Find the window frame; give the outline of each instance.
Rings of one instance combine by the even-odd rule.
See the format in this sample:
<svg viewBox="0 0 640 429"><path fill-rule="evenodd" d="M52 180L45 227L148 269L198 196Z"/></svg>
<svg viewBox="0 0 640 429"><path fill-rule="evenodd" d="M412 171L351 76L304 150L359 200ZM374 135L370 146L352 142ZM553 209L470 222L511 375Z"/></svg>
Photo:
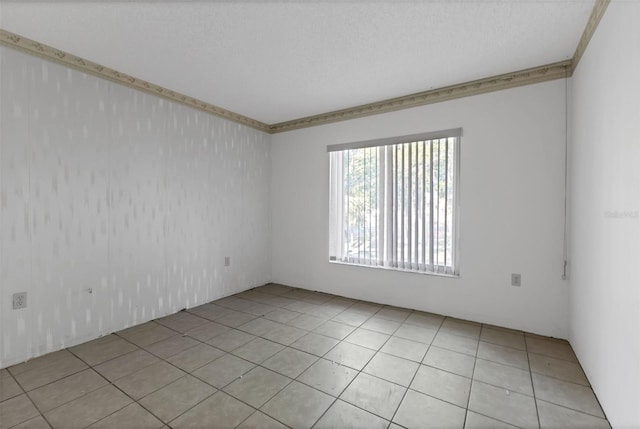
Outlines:
<svg viewBox="0 0 640 429"><path fill-rule="evenodd" d="M445 130L400 136L338 144L327 145L327 149L329 170L329 219L328 226L329 234L328 251L330 263L411 273L460 278L460 214L461 210L460 197L460 176L462 128L454 128ZM452 218L453 228L451 237L452 255L451 269L447 270L450 265L437 265L434 270L427 270L409 269L398 266L381 265L366 263L359 261L340 260L332 255L332 241L332 234L340 232L331 230L334 223L332 217L336 215L332 211L332 192L343 193L343 184L337 185L335 176L331 168L331 153L354 149L374 148L450 138L455 139L453 167L455 171L451 177L453 186L452 196L453 210ZM435 268L432 263L425 266ZM430 218L429 225L433 222Z"/></svg>

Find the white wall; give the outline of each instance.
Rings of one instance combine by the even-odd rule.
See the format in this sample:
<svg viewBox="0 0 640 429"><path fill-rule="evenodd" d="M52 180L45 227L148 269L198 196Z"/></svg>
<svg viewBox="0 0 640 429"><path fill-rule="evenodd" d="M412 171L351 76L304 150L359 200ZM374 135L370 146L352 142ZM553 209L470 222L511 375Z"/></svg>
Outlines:
<svg viewBox="0 0 640 429"><path fill-rule="evenodd" d="M568 285L561 279L563 263L564 156L565 150L565 81L550 82L275 135L272 139L272 206L273 280L280 283L384 303L423 310L565 338L568 333ZM460 189L461 211L461 278L457 279L328 263L328 160L326 145L444 129L463 127ZM510 273L522 273L522 288L510 286Z"/></svg>
<svg viewBox="0 0 640 429"><path fill-rule="evenodd" d="M152 96L5 48L0 48L1 66L0 194L1 198L0 318L2 337L0 343L0 368L8 365L191 306L270 281L270 135ZM21 310L11 310L12 293L28 291L28 307ZM224 268L224 256L231 256L231 267Z"/></svg>
<svg viewBox="0 0 640 429"><path fill-rule="evenodd" d="M572 142L570 156L571 185L570 322L570 341L611 423L614 428L640 428L640 102L640 2L611 2L572 78L571 115Z"/></svg>

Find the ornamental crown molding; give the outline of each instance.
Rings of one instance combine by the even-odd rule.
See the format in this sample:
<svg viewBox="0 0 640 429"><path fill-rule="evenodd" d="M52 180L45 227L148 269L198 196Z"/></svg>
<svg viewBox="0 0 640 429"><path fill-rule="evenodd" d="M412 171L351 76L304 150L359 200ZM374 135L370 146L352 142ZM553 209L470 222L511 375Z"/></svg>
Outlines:
<svg viewBox="0 0 640 429"><path fill-rule="evenodd" d="M573 55L573 60L570 72L570 76L572 75L576 68L586 49L586 48L594 33L610 2L610 0L596 0L594 7L591 13L580 40Z"/></svg>
<svg viewBox="0 0 640 429"><path fill-rule="evenodd" d="M214 115L266 132L270 132L269 125L259 121L183 94L146 81L63 51L25 37L0 29L0 45L12 48L55 62L82 72L112 81L144 92L159 96Z"/></svg>
<svg viewBox="0 0 640 429"><path fill-rule="evenodd" d="M284 132L307 127L347 120L435 103L506 89L563 78L567 77L568 70L571 66L572 60L567 60L546 65L458 84L381 101L303 118L271 125L270 130L274 133Z"/></svg>
<svg viewBox="0 0 640 429"><path fill-rule="evenodd" d="M22 36L0 29L0 45L16 49L52 61L88 74L102 78L194 108L255 129L271 134L348 120L482 94L521 86L570 77L573 73L611 0L596 0L587 24L572 58L568 60L439 88L316 115L273 124L268 124L129 75L60 50Z"/></svg>

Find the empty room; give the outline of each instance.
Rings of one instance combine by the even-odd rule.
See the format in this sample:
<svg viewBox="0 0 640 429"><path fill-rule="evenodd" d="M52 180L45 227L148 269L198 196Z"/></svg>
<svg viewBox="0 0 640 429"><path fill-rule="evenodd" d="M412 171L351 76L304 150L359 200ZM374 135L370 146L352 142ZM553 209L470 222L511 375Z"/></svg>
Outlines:
<svg viewBox="0 0 640 429"><path fill-rule="evenodd" d="M450 0L108 1L0 0L0 429L373 428L396 429L589 428L640 429L640 0Z"/></svg>

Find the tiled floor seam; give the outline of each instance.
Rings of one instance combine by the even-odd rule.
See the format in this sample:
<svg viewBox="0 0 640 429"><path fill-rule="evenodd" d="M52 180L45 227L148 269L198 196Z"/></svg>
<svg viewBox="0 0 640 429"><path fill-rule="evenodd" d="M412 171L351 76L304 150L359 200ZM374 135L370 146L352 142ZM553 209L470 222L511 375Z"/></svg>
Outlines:
<svg viewBox="0 0 640 429"><path fill-rule="evenodd" d="M486 361L491 362L505 366L512 368L518 369L523 371L527 371L527 369L512 364L506 363L502 361L493 360L485 357L477 357L476 355L476 359L480 359Z"/></svg>
<svg viewBox="0 0 640 429"><path fill-rule="evenodd" d="M506 425L511 426L515 428L517 428L519 427L515 425L504 420L502 420L496 417L494 417L484 414L481 412L471 410L467 410L468 413L470 411L476 414L481 415L488 418L489 419L495 420L499 422L503 423ZM554 428L557 429L563 429L561 428ZM466 417L465 419L465 424L466 422Z"/></svg>
<svg viewBox="0 0 640 429"><path fill-rule="evenodd" d="M187 373L182 378L188 376L195 378L204 383L212 387L217 390L215 392L199 401L195 404L183 412L178 415L174 417L168 422L165 423L166 425L170 426L170 423L176 420L182 416L190 411L198 405L214 395L220 393L227 395L242 403L246 405L255 411L249 415L247 419L257 411L260 409L255 407L241 399L225 391L224 389L238 380L243 378L247 373L253 370L257 367L273 371L265 367L263 367L259 364L256 364L240 357L235 355L232 355L238 358L255 366L253 367L223 386L219 388L200 378L192 374L198 369L194 369L191 373L181 370ZM282 390L288 386L294 380L289 378L289 377L282 375L290 380L283 388L278 391L267 400L263 405L265 404L275 396ZM219 359L228 354L233 354L230 352L224 352L225 354L218 357L202 366L205 366ZM157 391L162 389L169 385L178 380L176 380L166 385L161 387L153 392L151 392L143 397L146 397ZM134 401L151 413L153 414L151 411L144 407L145 406L138 401ZM157 418L164 423L165 422L157 416L153 415ZM274 416L269 416L276 420ZM179 369L179 367L175 367Z"/></svg>
<svg viewBox="0 0 640 429"><path fill-rule="evenodd" d="M582 371L582 367L577 359L567 359L560 357L554 356L547 354L536 352L528 351L527 354L531 353L532 354L549 358L551 358L563 361L580 365Z"/></svg>
<svg viewBox="0 0 640 429"><path fill-rule="evenodd" d="M155 391L148 394L144 397L139 400L134 400L134 404L135 403L144 409L156 418L165 425L169 426L169 422L165 422L161 417L157 415L150 409L140 402L140 400L167 386L172 383L170 383ZM204 398L196 403L191 407L186 410L182 413L175 417L170 421L172 421L178 418L182 415L212 396L218 392L217 389L214 393ZM188 375L181 377L173 382L180 380Z"/></svg>
<svg viewBox="0 0 640 429"><path fill-rule="evenodd" d="M553 405L561 408L573 411L578 413L583 414L603 420L607 420L608 423L608 420L605 415L604 419L602 416L597 415L584 411L569 407L565 405L555 403L548 400L545 400L537 398L536 403L538 401ZM603 413L604 415L604 410Z"/></svg>
<svg viewBox="0 0 640 429"><path fill-rule="evenodd" d="M322 413L311 426L312 429L313 429L324 416L328 411L332 407L333 407L335 403L339 400L339 395L336 398L335 396L333 400L331 403ZM357 374L345 388L345 389L354 381L357 376ZM343 390L340 394L342 394L342 392L344 392L344 388Z"/></svg>
<svg viewBox="0 0 640 429"><path fill-rule="evenodd" d="M316 388L301 381L298 381L296 376L296 379L291 379L291 378L287 376L262 365L262 363L257 364L247 360L235 355L233 355L233 351L237 349L237 348L229 352L225 352L225 354L231 354L239 359L241 359L254 365L254 367L253 367L244 373L240 376L234 379L222 387L221 388L217 388L217 387L212 385L206 381L201 379L196 376L192 375L192 373L196 371L195 370L191 373L188 375L191 375L201 381L207 384L221 392L228 395L241 402L254 409L255 410L259 410L274 397L283 390L294 381L298 382L315 390L321 393L326 394L326 393ZM233 383L239 379L240 379L249 372L256 368L257 367L259 367L269 371L275 372L285 377L290 380L287 384L275 393L266 401L262 404L260 408L256 408L253 406L236 397L231 394L224 391L225 388ZM206 364L202 366L204 366L208 365L208 364L217 360L224 356L223 354L222 356L221 356ZM317 355L313 355L317 357L316 361L314 363L318 360L323 358L322 356L318 357ZM273 416L266 414L270 417L276 420L278 419ZM267 340L265 338L258 336L255 337L260 338ZM348 388L348 384L345 388L341 393ZM336 397L332 404L338 399L338 397ZM332 349L331 349L326 353L325 354L329 353L333 348L332 346ZM337 343L335 347L341 343ZM321 415L318 420L323 417ZM174 419L174 420L178 418L179 416ZM287 347L291 347L289 346L284 346ZM360 372L359 370L358 375ZM188 409L187 411L184 412L188 412ZM239 348L243 346L238 347ZM162 386L165 387L167 386Z"/></svg>
<svg viewBox="0 0 640 429"><path fill-rule="evenodd" d="M580 368L580 369L585 376L589 385L588 387L590 388L603 415L605 420L606 420L610 427L611 427L611 425L609 419L608 419L605 411L601 404L600 400L596 394L591 383L588 379L584 370L584 369L581 364L576 355L576 362ZM573 348L569 342L569 345L573 351ZM602 418L603 417L597 416L598 418ZM575 352L574 350L574 354L575 356ZM547 402L549 401L544 401Z"/></svg>
<svg viewBox="0 0 640 429"><path fill-rule="evenodd" d="M128 397L135 403L136 403L143 408L152 415L165 425L169 425L170 423L191 410L198 405L217 393L220 392L230 396L255 410L258 410L251 405L232 395L222 390L237 380L241 378L247 373L252 370L257 366L261 366L255 364L240 357L236 356L239 359L245 360L247 362L251 363L252 365L256 365L246 372L231 381L224 386L220 388L214 386L206 381L199 378L193 375L193 371L194 372L201 367L198 368L190 372L185 371L167 360L171 357L182 352L182 351L177 353L166 358L162 358L158 356L159 359L173 366L186 374L173 381L154 390L149 392L137 401L113 383L109 382L112 385ZM166 387L174 382L187 376L191 376L208 385L217 390L212 394L204 398L196 403L192 406L187 409L183 412L176 416L169 422L164 422L164 420L158 416L154 414L151 410L144 406L140 401L142 399ZM202 367L210 363L215 361L228 354L232 354L231 352L227 352L220 350L226 353L209 362L204 364ZM105 419L111 415L116 413L121 410L118 410L106 416L99 420L98 421ZM214 347L210 345L194 338L194 340L198 341L199 343L204 344L210 347ZM174 330L176 332L180 335L186 336L186 335ZM136 346L143 350L145 349L137 345ZM292 382L290 381L287 386ZM100 374L103 378L102 374ZM280 392L278 391L276 394ZM164 340L159 340L162 341ZM269 368L264 368L267 369Z"/></svg>
<svg viewBox="0 0 640 429"><path fill-rule="evenodd" d="M10 377L19 388L21 392L21 393L18 394L13 396L10 398L6 398L5 401L13 398L18 396L22 394L26 394L27 393L22 386L18 381L16 378L10 371L6 370L6 374Z"/></svg>
<svg viewBox="0 0 640 429"><path fill-rule="evenodd" d="M350 386L351 382L340 392L340 395L335 397L332 403L314 423L312 426L313 429L317 424L331 407L338 401L344 402L362 411L382 419L391 423L388 419L372 412L361 407L355 404L353 404L340 398L340 396L346 389ZM357 376L353 378L355 379Z"/></svg>
<svg viewBox="0 0 640 429"><path fill-rule="evenodd" d="M539 409L538 408L536 392L535 385L533 381L533 373L531 367L526 339L525 340L525 355L527 359L527 362L531 384L533 394L534 404L536 411L536 415L538 424L538 428L542 427L540 419Z"/></svg>
<svg viewBox="0 0 640 429"><path fill-rule="evenodd" d="M9 377L11 377L16 384L17 384L20 389L22 393L19 394L22 394L27 393L23 387L18 381L14 374L9 371L7 367L5 370ZM6 398L5 400L12 399L10 398ZM18 396L20 395L15 395L12 397Z"/></svg>
<svg viewBox="0 0 640 429"><path fill-rule="evenodd" d="M10 376L19 387L21 391L20 395L23 393L38 412L41 418L43 418L47 424L50 424L41 410L36 405L33 401L30 395L30 392L57 382L66 379L83 371L90 369L95 372L109 384L115 387L119 391L132 401L124 407L123 407L96 421L90 424L94 424L107 418L127 407L131 404L134 403L146 410L151 415L164 423L164 421L144 406L139 402L142 398L135 400L112 382L95 369L95 367L115 359L121 358L129 353L133 353L137 351L142 350L158 358L160 360L155 362L165 362L183 372L184 374L179 377L178 380L182 379L188 375L195 378L216 389L214 393L209 395L191 406L180 414L172 418L171 421L177 420L181 416L191 411L195 407L212 396L219 392L222 394L228 395L238 401L250 407L253 411L249 416L239 423L239 425L255 414L256 410L258 410L271 400L294 381L302 384L318 392L325 394L325 392L301 381L297 380L306 370L322 359L329 360L324 358L330 352L341 344L345 343L354 344L347 340L348 336L350 335L358 329L374 332L388 336L388 338L384 341L380 347L374 348L366 347L356 343L355 345L374 351L373 355L369 358L359 370L355 370L355 375L349 382L333 399L329 405L313 424L314 427L336 403L340 397L351 385L357 377L364 373L370 376L401 387L405 390L401 398L390 419L384 417L362 408L350 402L346 401L349 404L365 412L379 417L389 422L387 427L399 423L393 423L393 420L396 416L409 390L415 391L420 393L461 408L461 406L439 398L433 395L425 394L414 389L411 389L411 385L414 381L417 373L422 364L433 368L440 369L436 367L423 363L428 352L434 347L436 347L433 343L440 332L446 332L441 329L448 318L455 321L459 320L454 318L442 317L439 325L430 341L426 350L423 354L416 370L413 374L411 380L407 386L388 380L382 377L367 373L365 369L378 354L387 354L381 351L388 342L393 338L402 338L394 336L404 324L422 328L427 328L426 326L407 322L407 321L412 314L419 314L418 310L410 310L400 323L399 318L381 317L379 318L384 320L394 322L400 324L391 333L381 332L372 329L364 328L363 325L376 316L386 308L395 309L395 307L382 305L373 313L366 312L366 317L362 323L355 325L349 323L345 324L354 329L346 336L342 339L338 339L319 333L315 333L317 334L337 341L337 343L321 355L311 353L315 358L314 362L294 378L281 374L288 379L287 385L285 385L271 396L257 408L236 397L231 394L224 391L229 385L235 382L254 369L259 367L270 371L274 371L262 365L265 360L260 363L255 363L234 354L233 352L243 346L242 345L228 351L219 349L204 341L191 337L184 332L182 332L175 328L164 324L160 322L156 319L149 321L176 333L176 335L172 335L168 338L164 338L144 346L140 346L120 335L118 332L112 333L114 335L135 346L136 350L116 356L94 365L90 365L81 358L80 356L69 349L62 349L68 351L73 356L88 366L71 374L65 375L65 376L41 386L35 388L28 392L27 393L11 372L7 371ZM194 376L193 373L199 369L227 355L231 355L243 361L248 362L252 365L252 368L245 372L240 376L232 380L223 387L219 389L209 383ZM170 358L176 355L201 345L205 345L214 349L219 350L224 354L214 359L195 368L187 370L183 370L183 369L169 361ZM594 395L602 413L605 414L596 395L591 385L586 386L582 384L538 372L531 369L531 362L529 358L528 344L525 339L525 347L524 352L527 357L527 362L529 377L532 387L533 398L536 408L537 421L539 426L541 425L541 421L538 406L538 401L548 403L562 408L598 418L602 418L602 416L593 414L578 410L546 400L538 399L536 393L535 387L533 383L533 376L534 374L582 387L588 387ZM459 335L459 333L454 330L447 329L446 333L455 337L467 338L467 339L471 338L476 340L475 352L473 366L471 373L471 382L467 399L464 422L465 425L469 411L470 399L473 386L476 367L479 359L481 359L514 368L522 370L522 368L493 360L478 357L478 352L481 344L480 341L515 350L523 350L516 347L513 347L496 342L481 340L481 334L476 338L466 335ZM182 337L187 337L194 340L194 344L168 356L162 357L147 349L157 343L163 341L181 334ZM238 326L226 325L222 324L240 332L246 332L258 338L278 344L285 348L298 349L292 345L296 340L287 344L272 340L260 335L256 335L242 329L241 327L244 323ZM372 304L364 301L350 300L350 305L346 307L342 307L336 314L327 319L323 316L324 324L328 320L333 320L343 313L350 310L359 303L368 304ZM253 320L259 319L270 320L266 316L269 312L259 315L230 307L225 307L223 303L220 307L252 316ZM280 309L287 309L286 306L275 305L262 302L245 297L238 297L238 298L248 302L253 302L273 307L273 311ZM321 306L328 303L335 298L330 298L327 300L320 303L318 301L306 300L303 298L296 298L295 301L298 302L307 303L311 305ZM277 323L280 325L292 327L305 332L303 336L315 331L299 327L294 324L286 322L279 322L274 320L273 322ZM583 373L582 367L579 361L575 360L570 360L547 355L549 354L531 352L532 354L549 357L578 364ZM303 290L301 289L292 289L281 294L271 294L267 291L263 292L276 297L285 297L290 291ZM151 392L147 392L143 398L148 396L166 387L177 380L173 380L172 382L166 384ZM197 313L191 313L186 309L187 313L207 321L216 321L216 319L212 319L198 315ZM83 393L81 397L101 388L108 386L104 385L92 390ZM55 409L63 406L77 399L76 398L62 404L56 405ZM500 387L493 384L477 381L478 383L482 383L496 387ZM316 314L304 312L299 314L307 314L318 317ZM268 414L270 418L285 424L274 417ZM446 370L440 370L449 373L459 375L454 372ZM494 417L486 416L496 420L503 421ZM339 363L335 362L334 363L340 366L345 366ZM144 368L138 368L134 373L143 369ZM300 349L301 352L310 353L301 349ZM481 324L481 329L484 328L484 324ZM458 353L460 352L456 350L450 350ZM526 333L522 333L527 339ZM394 315L393 311L388 314ZM448 350L445 346L441 348ZM522 393L526 396L530 396L528 394ZM416 341L412 339L408 339L406 340ZM484 415L482 412L477 414ZM342 322L333 321L339 323L344 323ZM429 330L434 328L428 327ZM290 300L294 298L286 298ZM337 301L335 305L339 305ZM177 325L179 329L181 325ZM111 334L107 334L103 336L111 335ZM606 420L606 415L603 416ZM224 317L223 315L218 318ZM22 422L16 424L22 424ZM277 370L276 372L280 374Z"/></svg>
<svg viewBox="0 0 640 429"><path fill-rule="evenodd" d="M175 380L171 381L171 382L145 394L140 400L136 400L114 383L117 379L112 382L104 377L101 373L94 369L94 367L88 366L97 373L103 378L111 385L126 396L134 402L131 402L137 404L148 412L165 425L169 425L169 421L165 423L163 419L153 413L153 411L149 409L139 402L142 399L164 388L170 384L174 382L187 376L191 376L203 382L217 390L213 394L208 396L197 403L179 415L175 417L172 421L176 419L196 406L219 391L219 389L194 376L190 373L181 369L167 360L169 358L176 354L163 358L155 355L161 362L165 362L173 366L186 374ZM89 426L107 418L112 415L122 410L124 407L123 407L92 423ZM137 347L138 349L143 350L153 355L153 353L149 352L143 347L141 347L125 338L118 335L121 338ZM124 355L119 356L100 363L95 365L97 366L104 363L122 356ZM154 364L151 364L139 369L138 371L134 371L134 373L146 368ZM167 327L175 332L179 335L185 335L171 328ZM84 363L88 364L78 356L75 356L79 359ZM196 339L194 339L202 344L206 344ZM210 362L212 362L216 360L225 355L223 355ZM153 343L146 346L147 347L156 343ZM163 341L167 338L158 341L158 342ZM121 378L127 377L129 375L126 375ZM125 406L125 407L131 405L129 404ZM44 418L44 413L41 413L43 416ZM117 335L117 332L113 334ZM207 344L208 346L213 347L211 346ZM204 365L203 366L207 365L208 363ZM175 353L177 354L181 352Z"/></svg>
<svg viewBox="0 0 640 429"><path fill-rule="evenodd" d="M23 391L24 392L19 395L17 395L13 398L23 395L29 400L32 405L47 424L51 427L53 427L45 416L44 414L29 395L28 392L23 389L22 389ZM21 422L18 422L14 425L11 427L15 427L29 421L30 420L35 418L39 416L33 416ZM19 386L22 388L22 386L20 384Z"/></svg>
<svg viewBox="0 0 640 429"><path fill-rule="evenodd" d="M242 378L242 376L235 379L220 389L216 393L220 392L230 396L236 400L248 406L254 410L245 420L247 419L257 411L262 412L267 415L271 418L286 426L286 425L275 417L265 413L260 409L265 405L282 391L294 381L294 379L289 379L289 381L286 385L276 392L259 407L256 407L233 395L223 390L225 388L237 380ZM173 419L172 421L176 420L179 416ZM237 425L238 426L242 424L242 422ZM251 370L247 371L248 372L254 369L253 367ZM212 394L208 397L213 396ZM289 378L285 376L283 377Z"/></svg>
<svg viewBox="0 0 640 429"><path fill-rule="evenodd" d="M398 411L402 405L407 393L409 390L420 368L420 365L423 365L423 362L431 347L443 324L446 319L444 317L440 323L431 341L423 355L419 363L417 368L412 377L401 399L390 420L389 428L393 423L394 425L394 420Z"/></svg>
<svg viewBox="0 0 640 429"><path fill-rule="evenodd" d="M256 366L252 368L241 376L233 380L223 387L219 389L216 387L208 383L204 380L197 378L200 380L222 392L233 397L235 399L257 410L259 410L259 408L257 409L249 404L234 396L224 391L226 387L234 382L239 379L247 373L252 370L256 367L260 367L267 370L272 371L272 370L259 364L256 364L233 354L233 351L237 349L237 348L228 352L225 352L225 354L230 354L239 358ZM322 414L314 424L315 425L333 405L339 398L340 394L342 394L350 385L357 377L360 373L364 372L364 369L369 362L375 357L375 353L365 364L360 371L359 369L358 372L354 378L349 383L340 393L334 400L327 410ZM393 419L406 395L406 394L410 388L411 383L415 377L416 373L417 375L417 369L416 372L412 378L411 382L408 384L410 385L405 388L407 389L404 394L403 397L395 411L390 422L393 423ZM434 396L417 391L414 389L410 389L412 390L425 395L432 397L436 399L453 405L462 408L458 405ZM376 378L392 383L402 387L404 388L406 387L399 384L385 379L365 372L365 374L369 375ZM376 351L376 353L380 352L380 351L393 335L392 333L382 346L378 349L371 349L367 347L364 347L371 350ZM357 406L357 405L349 403L351 405L363 410L364 411L377 416L386 420L385 418L362 408ZM256 338L260 338L282 345L286 347L291 347L291 345L281 344L283 343L278 343L275 341L269 340L261 336L256 335ZM265 403L265 404L275 396L293 381L294 381L294 379L290 379L289 383L277 392L270 398ZM295 380L296 381L305 385L319 392L324 393L326 393L320 390L301 381ZM332 349L336 347L343 341L345 341L346 337L342 340L338 340L341 341L333 347L322 356L318 357L323 359L323 356L329 353ZM476 347L476 351L474 365L474 372L475 370L475 366L478 358L477 355L478 350L479 346L479 342L478 340L478 344ZM442 320L442 321L438 328L434 337L440 332L440 329L446 318ZM422 358L423 361L425 357L432 345L430 342L429 347L425 353ZM471 390L470 388L469 396L467 401L467 405L466 410L468 413L468 407L470 398ZM374 313L364 322L360 325L361 327L364 323L376 315L378 313ZM179 334L183 336L188 336L184 334L174 330L174 329L167 327L178 334ZM211 345L201 341L194 338L194 339L202 344L205 344L212 347ZM242 331L242 332L246 332L252 335L254 335L247 331L243 331L239 328L241 327L232 328L232 329L236 329ZM225 355L223 355L219 357L204 365L202 366L205 366L212 362ZM166 359L170 358L172 356L170 356L166 358L162 358L158 356L159 359L166 361ZM184 413L180 414L181 415L187 412L197 405L197 404L185 411ZM161 389L167 386L165 385L154 391L154 392ZM490 385L497 387L501 387L488 383L484 383ZM156 343L152 343L144 347L148 347ZM471 382L473 383L473 374L472 372ZM449 334L458 336L460 335L453 334L449 332L447 333ZM195 370L186 374L191 375ZM153 392L149 392L145 397L153 393ZM454 374L456 374L449 371L443 370L444 371ZM464 338L468 338L470 337L459 336ZM174 420L178 418L180 416L176 416ZM322 335L327 337L328 338L332 338L325 335ZM261 316L257 316L256 318L263 317ZM307 331L307 333L312 332L314 331ZM395 333L399 327L393 332ZM536 399L534 395L534 403ZM206 398L199 402L199 403L205 400ZM341 365L342 364L336 363L337 365ZM138 404L141 406L145 407L141 404ZM465 415L465 422L466 420L466 413ZM272 415L270 417L275 419ZM176 368L180 369L181 370L180 368L176 366ZM239 346L238 348L242 347L243 346ZM140 347L141 349L145 349L141 347ZM167 361L170 365L171 363ZM422 360L420 364L422 365ZM521 368L513 367L519 369ZM152 411L148 410L146 410L150 412ZM154 415L157 419L158 417ZM384 319L387 320L391 320L389 319ZM139 346L136 345L136 347L139 347ZM303 328L299 328L297 329L301 329ZM317 335L321 335L323 334L319 334ZM160 340L158 341L162 341L164 340ZM510 366L512 365L508 365L506 366ZM531 371L529 371L530 373L531 375ZM284 376L288 378L290 377ZM536 409L537 411L537 407L536 405ZM181 352L176 353L177 354ZM302 313L305 314L307 313ZM275 322L278 323L280 322ZM291 326L293 325L288 325ZM361 328L364 329L366 328ZM372 331L375 332L377 331ZM384 334L387 335L389 334ZM483 359L486 360L488 359ZM528 396L530 395L525 395ZM137 402L139 401L134 401ZM544 401L547 402L549 401ZM556 405L558 404L553 404ZM568 407L563 407L566 408Z"/></svg>
<svg viewBox="0 0 640 429"><path fill-rule="evenodd" d="M288 427L285 423L272 416L261 411L260 408L256 409L254 408L255 411L248 416L237 425L236 424L236 428L242 426L243 423L251 418L255 413L259 412L265 415L279 423L285 427L289 428ZM272 398L268 399L271 400Z"/></svg>
<svg viewBox="0 0 640 429"><path fill-rule="evenodd" d="M341 401L368 414L370 414L383 420L389 422L388 427L394 423L386 418L374 413L359 406L351 403L339 398L339 396L334 398L334 400L331 404L314 423L311 427L311 429L315 429L317 425L324 416L332 407L336 402ZM341 394L350 386L348 385L341 393Z"/></svg>
<svg viewBox="0 0 640 429"><path fill-rule="evenodd" d="M311 427L314 428L316 424L320 421L331 407L338 401L340 397L350 386L363 371L364 369L375 356L375 354L373 354L362 367L362 369L358 370L356 375L349 382L334 399L329 407L327 407L324 411L318 418ZM364 411L381 418L386 421L387 419L370 411L364 409L356 405L346 401L344 401L351 405ZM336 347L344 340L340 340L340 342L330 349L325 355L327 354ZM389 338L382 345L378 351L382 348L391 337L390 335ZM371 315L367 320L371 319L375 315ZM342 364L336 363L340 366ZM390 424L391 424L391 420L389 420ZM364 323L362 324L366 323L366 319ZM318 390L320 389L315 389Z"/></svg>
<svg viewBox="0 0 640 429"><path fill-rule="evenodd" d="M483 384L501 389L508 390L510 390L520 395L525 396L526 396L535 400L536 399L533 395L525 393L511 389L507 389L503 386L475 379L471 379L472 382L475 382ZM548 402L550 401L545 401Z"/></svg>
<svg viewBox="0 0 640 429"><path fill-rule="evenodd" d="M521 351L525 351L525 349L515 347L508 345L503 344L491 341L489 341L485 339L479 338L479 341L482 342L508 348L515 350Z"/></svg>
<svg viewBox="0 0 640 429"><path fill-rule="evenodd" d="M469 377L464 375L459 374L455 372L435 366L423 363L419 364L422 365L444 372L471 380L473 380L473 376ZM428 351L427 349L427 354L430 349L431 349L431 345L430 344ZM474 363L474 369L475 367L475 361ZM489 383L484 383L487 384L491 384ZM436 347L438 346L434 346L432 347Z"/></svg>
<svg viewBox="0 0 640 429"><path fill-rule="evenodd" d="M549 378L563 382L573 384L577 386L586 387L587 387L593 390L591 385L589 384L584 385L586 384L579 383L569 380L563 378L559 378L552 375L546 374L536 371L530 370L531 374L536 374L545 377Z"/></svg>
<svg viewBox="0 0 640 429"><path fill-rule="evenodd" d="M71 402L85 395L100 389L107 385L102 385L95 388L91 390L86 391L80 397L71 399L65 402L60 404L49 410L43 411L37 406L30 394L32 392L39 389L69 378L80 373L84 371L91 370L97 374L104 379L103 376L93 369L94 368L90 366L75 373L68 375L44 385L31 390L25 393L29 398L39 412L44 416L44 414ZM109 381L105 379L109 383Z"/></svg>
<svg viewBox="0 0 640 429"><path fill-rule="evenodd" d="M87 426L85 428L90 426L109 417L114 414L118 413L118 412L134 403L139 405L161 422L164 423L164 422L160 417L156 415L150 410L146 408L136 400L114 383L109 380L85 361L79 356L78 356L69 349L70 353L71 353L84 363L92 370L105 380L109 384L101 386L97 389L93 390L92 392L100 389L110 385L119 391L132 401L132 402L117 410L91 423ZM130 343L134 345L140 349L144 349L134 344L129 341ZM57 409L65 404L62 404L53 409ZM41 413L42 417L46 419L44 413ZM53 426L47 421L47 422L53 429ZM96 366L101 364L104 362L100 362L102 363L96 364ZM91 392L86 392L83 396L89 393ZM162 362L165 359L160 358ZM69 403L74 400L66 402ZM122 338L126 341L129 340ZM79 399L78 397L73 400ZM152 393L151 391L148 395ZM117 356L119 357L123 355ZM116 357L112 359L116 359Z"/></svg>
<svg viewBox="0 0 640 429"><path fill-rule="evenodd" d="M463 407L460 405L433 395L434 394L425 393L410 387L408 389L407 387L407 392L410 390L419 394L430 397L439 401L442 402L449 404L458 408L463 409L467 412L468 408Z"/></svg>
<svg viewBox="0 0 640 429"><path fill-rule="evenodd" d="M68 374L64 376L59 379L54 380L30 389L29 390L25 389L23 385L19 382L17 378L11 374L11 375L15 381L19 386L25 394L32 391L36 390L54 383L60 380L70 377L88 369L92 367L90 366L86 366L88 367L82 368L72 373Z"/></svg>
<svg viewBox="0 0 640 429"><path fill-rule="evenodd" d="M475 353L473 366L471 374L471 382L469 388L469 395L468 393L466 408L465 413L465 417L463 423L463 429L466 425L467 417L468 417L469 411L470 400L472 392L474 380L475 370L477 364L478 356L477 357L480 344L480 340L478 340ZM482 329L481 327L481 331L482 333ZM482 334L480 334L479 339L481 335Z"/></svg>

